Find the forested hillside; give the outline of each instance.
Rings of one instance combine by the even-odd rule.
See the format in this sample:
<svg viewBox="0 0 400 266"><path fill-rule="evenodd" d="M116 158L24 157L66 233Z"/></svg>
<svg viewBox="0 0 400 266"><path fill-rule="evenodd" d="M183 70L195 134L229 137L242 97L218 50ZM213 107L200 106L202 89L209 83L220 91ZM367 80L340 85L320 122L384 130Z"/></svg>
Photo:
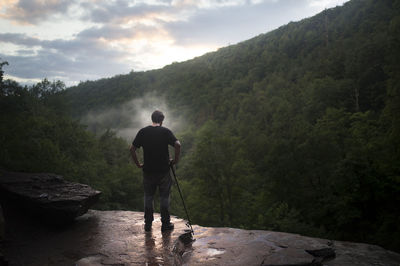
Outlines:
<svg viewBox="0 0 400 266"><path fill-rule="evenodd" d="M65 86L61 81L50 82L45 79L41 82L30 87L22 86L11 80L3 80L3 68L7 67L6 62L1 62L0 67L0 134L0 170L31 172L47 172L61 174L68 180L88 184L102 191L102 202L96 207L104 209L126 209L141 206L143 202L141 194L136 193L141 190L140 171L131 165L127 152L126 142L121 139L115 137L115 133L107 131L97 137L85 130L85 126L81 125L70 117L63 93Z"/></svg>
<svg viewBox="0 0 400 266"><path fill-rule="evenodd" d="M400 251L400 213L397 207L400 203L400 0L353 0L340 7L327 10L311 18L283 26L276 30L182 63L175 63L158 70L131 73L97 81L87 81L54 95L67 109L63 114L79 119L91 112L102 112L127 104L132 100L152 95L164 99L172 117L179 117L186 123L177 133L183 145L183 158L177 171L193 223L204 225L287 231L329 238L375 243L394 250ZM55 118L53 127L60 128L57 138L78 143L65 145L87 155L79 157L64 155L63 144L59 144L59 150L49 148L49 159L59 152L67 160L73 160L78 170L71 176L83 178L88 170L89 181L107 191L101 208L115 208L142 209L141 195L140 172L129 164L128 144L112 136L113 132L103 130L127 127L125 119L112 119L96 127L97 137L79 128L80 135L70 135ZM22 150L37 144L29 141L31 136L20 135L28 142L13 159L32 160ZM174 193L172 206L174 214L185 217L178 198ZM66 173L70 170L50 164L41 168ZM21 96L3 93L2 101L21 100ZM1 164L8 168L18 168L18 163L4 161L7 156L3 154ZM14 153L16 148L3 138L8 153ZM89 146L81 151L80 145L93 141L96 148ZM20 115L39 119L31 112L23 113L14 112ZM68 122L69 127L81 127L75 122ZM56 115L56 108L49 111L49 115ZM39 96L35 98L42 102L47 98ZM13 141L14 132L7 135ZM2 122L2 130L8 130ZM28 93L34 89L24 89ZM34 113L41 116L44 112Z"/></svg>

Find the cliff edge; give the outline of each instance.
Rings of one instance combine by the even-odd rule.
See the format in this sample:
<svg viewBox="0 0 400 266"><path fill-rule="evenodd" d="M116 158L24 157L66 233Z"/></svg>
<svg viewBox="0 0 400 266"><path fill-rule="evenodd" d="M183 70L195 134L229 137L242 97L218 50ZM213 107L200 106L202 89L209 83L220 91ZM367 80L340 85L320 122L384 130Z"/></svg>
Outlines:
<svg viewBox="0 0 400 266"><path fill-rule="evenodd" d="M256 230L245 230L229 228L216 228L193 226L195 232L194 241L185 245L179 238L187 228L184 220L172 216L172 221L175 225L175 231L161 233L160 224L160 216L156 213L152 232L145 232L143 226L143 213L128 211L103 211L89 210L86 214L77 218L69 227L57 229L25 222L16 216L12 222L7 222L6 239L4 243L4 253L9 265L171 265L260 265L268 266L277 265L326 265L330 266L337 265L343 266L350 265L400 265L400 254L372 245L313 238L294 234Z"/></svg>

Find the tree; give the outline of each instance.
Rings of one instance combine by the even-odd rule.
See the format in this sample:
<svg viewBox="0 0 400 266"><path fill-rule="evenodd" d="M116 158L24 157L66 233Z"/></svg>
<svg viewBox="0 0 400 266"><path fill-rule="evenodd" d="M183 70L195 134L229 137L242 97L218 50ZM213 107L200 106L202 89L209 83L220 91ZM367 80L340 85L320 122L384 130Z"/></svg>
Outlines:
<svg viewBox="0 0 400 266"><path fill-rule="evenodd" d="M4 65L8 65L8 62L6 61L2 61L4 62L0 62L0 92L2 96L4 93L3 82L3 78L4 72L3 67Z"/></svg>

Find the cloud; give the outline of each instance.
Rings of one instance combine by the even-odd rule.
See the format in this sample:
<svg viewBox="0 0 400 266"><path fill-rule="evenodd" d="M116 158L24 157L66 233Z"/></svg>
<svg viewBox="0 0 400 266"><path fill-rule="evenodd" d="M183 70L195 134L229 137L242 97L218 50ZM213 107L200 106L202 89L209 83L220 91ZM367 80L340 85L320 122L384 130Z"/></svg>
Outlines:
<svg viewBox="0 0 400 266"><path fill-rule="evenodd" d="M70 85L80 80L93 79L125 73L130 69L128 62L124 62L126 53L109 47L104 43L96 39L86 38L81 37L70 40L64 40L60 39L54 40L41 40L29 37L23 34L0 34L0 42L9 42L30 49L34 46L39 47L36 52L29 54L25 48L24 53L13 56L2 54L0 56L3 60L7 60L10 64L7 70L7 74L25 79L43 78L45 77L61 79Z"/></svg>
<svg viewBox="0 0 400 266"><path fill-rule="evenodd" d="M81 3L81 7L85 10L85 14L82 18L93 22L100 23L122 23L130 21L138 21L146 19L156 20L154 19L163 20L167 16L164 14L171 10L171 6L166 3L158 3L152 4L140 3L133 5L129 5L128 1L118 0L114 2L97 1L93 2L87 2Z"/></svg>
<svg viewBox="0 0 400 266"><path fill-rule="evenodd" d="M255 3L247 2L242 5L225 6L220 8L200 10L193 15L190 20L168 23L165 27L175 40L177 45L186 45L215 42L213 43L220 46L239 42L274 29L293 20L300 19L306 10L305 9L304 0L289 0L285 1L265 1L261 3Z"/></svg>
<svg viewBox="0 0 400 266"><path fill-rule="evenodd" d="M345 3L345 0L308 0L309 5L312 7L320 7L325 8L332 7L343 4L344 1Z"/></svg>
<svg viewBox="0 0 400 266"><path fill-rule="evenodd" d="M36 24L42 21L46 20L55 15L60 14L65 14L68 10L70 6L75 4L75 0L25 0L13 1L7 0L1 7L0 12L0 17L8 19L14 21L18 23L27 24Z"/></svg>
<svg viewBox="0 0 400 266"><path fill-rule="evenodd" d="M143 38L150 38L150 39L158 34L161 34L161 30L157 27L144 25L139 24L128 28L124 28L118 25L107 25L100 27L94 27L81 31L77 36L78 38L89 39L102 39L112 41L125 40Z"/></svg>
<svg viewBox="0 0 400 266"><path fill-rule="evenodd" d="M17 45L33 46L37 46L41 44L41 42L39 39L27 36L26 34L12 33L0 33L0 42L16 44Z"/></svg>
<svg viewBox="0 0 400 266"><path fill-rule="evenodd" d="M72 76L82 75L81 80L87 78L94 79L128 72L133 69L142 70L146 67L146 63L142 60L150 60L151 54L155 57L159 56L160 49L166 48L170 40L168 34L160 27L149 25L139 24L128 27L124 25L112 24L107 24L103 26L95 26L83 30L70 39L41 40L35 37L31 37L27 34L15 33L0 33L0 43L9 43L18 47L18 50L24 50L24 53L15 52L13 56L3 54L2 57L9 61L14 67L10 68L8 74L22 78L32 78L33 75L42 75L37 77L53 77L61 78L69 85ZM32 71L28 76L28 71L23 71L32 66ZM31 55L26 51L30 49L32 50ZM22 68L21 64L27 65ZM156 67L161 67L161 65L156 65Z"/></svg>

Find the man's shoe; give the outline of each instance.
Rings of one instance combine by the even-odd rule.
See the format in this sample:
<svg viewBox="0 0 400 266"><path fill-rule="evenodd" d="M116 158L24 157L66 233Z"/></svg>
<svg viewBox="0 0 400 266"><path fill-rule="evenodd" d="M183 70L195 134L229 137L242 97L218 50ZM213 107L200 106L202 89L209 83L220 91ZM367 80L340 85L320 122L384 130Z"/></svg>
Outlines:
<svg viewBox="0 0 400 266"><path fill-rule="evenodd" d="M146 223L144 227L145 231L147 232L151 231L152 227L152 223Z"/></svg>
<svg viewBox="0 0 400 266"><path fill-rule="evenodd" d="M174 224L170 223L166 224L162 224L161 229L162 232L170 231L174 229Z"/></svg>

